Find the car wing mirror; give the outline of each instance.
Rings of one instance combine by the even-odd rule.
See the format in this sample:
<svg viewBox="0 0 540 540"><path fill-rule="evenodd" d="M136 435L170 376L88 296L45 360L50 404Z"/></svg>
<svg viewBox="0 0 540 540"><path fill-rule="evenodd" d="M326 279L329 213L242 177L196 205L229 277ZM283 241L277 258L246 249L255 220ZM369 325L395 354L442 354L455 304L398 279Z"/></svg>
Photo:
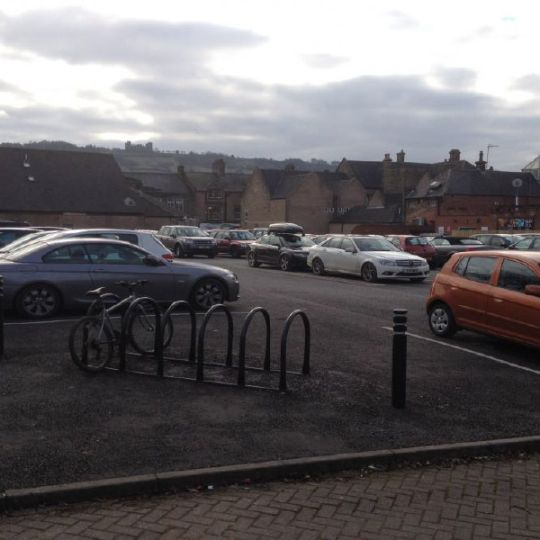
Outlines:
<svg viewBox="0 0 540 540"><path fill-rule="evenodd" d="M346 253L350 253L354 254L355 252L356 251L352 248L346 248L345 251Z"/></svg>
<svg viewBox="0 0 540 540"><path fill-rule="evenodd" d="M540 297L540 285L537 285L529 284L525 286L525 294Z"/></svg>

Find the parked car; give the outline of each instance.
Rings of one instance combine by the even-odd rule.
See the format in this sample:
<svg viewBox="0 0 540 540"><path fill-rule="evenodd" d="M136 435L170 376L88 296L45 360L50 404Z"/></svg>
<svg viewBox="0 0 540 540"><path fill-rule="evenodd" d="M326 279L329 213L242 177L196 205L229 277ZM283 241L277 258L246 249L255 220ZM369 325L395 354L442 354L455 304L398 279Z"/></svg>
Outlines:
<svg viewBox="0 0 540 540"><path fill-rule="evenodd" d="M268 232L268 228L266 227L257 227L252 229L251 230L252 234L256 237L254 238L259 238L265 234L269 233Z"/></svg>
<svg viewBox="0 0 540 540"><path fill-rule="evenodd" d="M181 225L167 225L161 227L156 236L163 244L173 252L176 257L181 258L186 256L191 258L195 255L204 255L210 258L214 258L217 253L217 242L207 232L197 227Z"/></svg>
<svg viewBox="0 0 540 540"><path fill-rule="evenodd" d="M247 256L249 266L253 267L257 267L263 264L279 267L282 271L289 271L295 269L305 269L308 254L311 248L315 245L311 240L300 235L303 231L302 227L295 224L285 223L273 224L269 226L269 234L264 235L255 242L250 244Z"/></svg>
<svg viewBox="0 0 540 540"><path fill-rule="evenodd" d="M2 227L0 230L0 248L5 246L21 237L28 235L35 232L39 231L41 229L30 227Z"/></svg>
<svg viewBox="0 0 540 540"><path fill-rule="evenodd" d="M231 255L234 258L239 258L246 254L249 249L249 246L257 239L249 230L231 229L214 232L214 237L217 243L217 249L218 253L223 253Z"/></svg>
<svg viewBox="0 0 540 540"><path fill-rule="evenodd" d="M524 344L540 347L540 252L522 252L506 250L459 253L454 255L445 265L435 278L426 304L429 326L434 334L441 337L450 337L460 329L466 329L501 337Z"/></svg>
<svg viewBox="0 0 540 540"><path fill-rule="evenodd" d="M335 272L360 275L366 282L375 282L381 279L401 279L405 278L415 282L423 281L429 274L430 270L426 260L413 254L403 252L387 239L373 235L338 235L329 238L312 249L309 254L307 263L315 275L322 275L328 272Z"/></svg>
<svg viewBox="0 0 540 540"><path fill-rule="evenodd" d="M435 252L431 262L433 268L442 267L451 256L455 253L465 251L488 250L494 248L487 246L477 239L471 238L451 236L438 236L429 241L435 248Z"/></svg>
<svg viewBox="0 0 540 540"><path fill-rule="evenodd" d="M228 270L212 266L192 263L170 262L155 256L140 247L119 240L75 237L71 238L39 240L0 259L0 274L4 279L4 309L13 309L22 316L37 319L55 315L63 309L74 309L86 307L91 300L85 293L91 289L103 286L120 296L125 296L127 290L116 283L123 281L148 280L141 292L164 304L181 299L190 301L195 308L205 310L215 304L238 300L239 286L237 277Z"/></svg>
<svg viewBox="0 0 540 540"><path fill-rule="evenodd" d="M488 246L492 249L505 249L522 239L522 237L518 235L497 233L483 233L479 234L471 235L470 238L479 240L484 244Z"/></svg>
<svg viewBox="0 0 540 540"><path fill-rule="evenodd" d="M19 245L15 246L6 246L6 249L11 252L40 239L49 240L78 237L85 238L105 238L121 240L141 247L157 257L161 257L172 262L174 258L172 252L164 246L156 236L151 232L139 230L104 228L89 228L87 229L69 229L57 231L46 231L47 235L42 235L30 237L24 242L20 241Z"/></svg>
<svg viewBox="0 0 540 540"><path fill-rule="evenodd" d="M13 241L3 246L0 250L0 257L4 256L5 254L15 250L42 237L47 236L51 234L51 230L40 230L20 237Z"/></svg>
<svg viewBox="0 0 540 540"><path fill-rule="evenodd" d="M436 252L435 247L429 242L427 238L413 235L389 235L387 238L395 245L403 251L417 255L427 260L428 263L431 267L431 262Z"/></svg>
<svg viewBox="0 0 540 540"><path fill-rule="evenodd" d="M508 249L512 250L525 251L540 251L540 234L536 235L528 235L515 243L509 246Z"/></svg>

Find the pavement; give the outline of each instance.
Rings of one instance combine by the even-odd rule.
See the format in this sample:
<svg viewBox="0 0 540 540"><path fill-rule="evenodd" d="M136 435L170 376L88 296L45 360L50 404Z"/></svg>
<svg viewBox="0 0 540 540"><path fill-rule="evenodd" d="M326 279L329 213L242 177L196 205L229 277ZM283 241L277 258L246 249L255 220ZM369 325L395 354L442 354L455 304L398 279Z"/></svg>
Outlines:
<svg viewBox="0 0 540 540"><path fill-rule="evenodd" d="M419 464L386 471L376 466L319 477L306 476L300 481L285 481L254 484L247 481L240 485L218 487L210 484L169 495L68 504L6 512L0 516L0 539L27 538L90 539L216 538L253 539L264 538L313 539L357 538L378 540L429 539L540 539L540 454L521 454L512 458L477 457L466 461L455 459L436 465Z"/></svg>

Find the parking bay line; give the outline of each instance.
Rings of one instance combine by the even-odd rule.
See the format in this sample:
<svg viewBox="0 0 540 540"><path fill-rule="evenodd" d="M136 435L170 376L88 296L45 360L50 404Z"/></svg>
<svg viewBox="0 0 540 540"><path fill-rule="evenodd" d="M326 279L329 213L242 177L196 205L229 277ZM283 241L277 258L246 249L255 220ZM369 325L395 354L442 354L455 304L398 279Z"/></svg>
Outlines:
<svg viewBox="0 0 540 540"><path fill-rule="evenodd" d="M510 367L522 370L536 375L540 375L540 371L535 370L507 361L476 351L455 345L439 341L438 340L407 332L406 334L411 337L430 342L446 347L472 354ZM382 328L386 330L393 331L392 327L383 326Z"/></svg>

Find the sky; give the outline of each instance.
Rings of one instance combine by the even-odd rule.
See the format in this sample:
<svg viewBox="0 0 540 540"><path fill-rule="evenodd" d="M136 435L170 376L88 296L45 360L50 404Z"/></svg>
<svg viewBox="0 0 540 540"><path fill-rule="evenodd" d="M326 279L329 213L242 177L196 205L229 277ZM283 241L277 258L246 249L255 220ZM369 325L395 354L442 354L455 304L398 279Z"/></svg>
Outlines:
<svg viewBox="0 0 540 540"><path fill-rule="evenodd" d="M154 148L171 151L218 152L244 157L323 159L381 160L404 149L407 161L436 163L446 159L451 148L460 148L462 158L474 163L481 151L495 169L518 171L540 153L540 62L536 59L540 2L487 0L442 2L429 0L219 0L86 1L0 0L0 142L62 140L81 145L123 147L125 142L140 143L153 142Z"/></svg>

